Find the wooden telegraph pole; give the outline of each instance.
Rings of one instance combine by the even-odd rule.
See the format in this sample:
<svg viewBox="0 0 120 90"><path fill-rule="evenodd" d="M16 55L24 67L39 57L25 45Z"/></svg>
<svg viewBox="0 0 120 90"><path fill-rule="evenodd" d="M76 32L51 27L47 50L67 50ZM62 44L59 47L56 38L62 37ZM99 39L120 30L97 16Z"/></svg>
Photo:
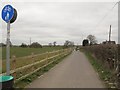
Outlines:
<svg viewBox="0 0 120 90"><path fill-rule="evenodd" d="M110 26L109 37L109 43L111 40L111 24Z"/></svg>

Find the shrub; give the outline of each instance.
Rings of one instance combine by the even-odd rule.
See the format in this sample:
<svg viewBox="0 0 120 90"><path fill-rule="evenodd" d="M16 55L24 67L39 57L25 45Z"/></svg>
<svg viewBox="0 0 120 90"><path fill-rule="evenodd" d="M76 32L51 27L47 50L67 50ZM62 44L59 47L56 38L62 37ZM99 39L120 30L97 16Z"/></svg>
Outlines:
<svg viewBox="0 0 120 90"><path fill-rule="evenodd" d="M38 42L33 42L30 46L30 47L35 48L42 48L42 44L41 46Z"/></svg>
<svg viewBox="0 0 120 90"><path fill-rule="evenodd" d="M21 47L25 47L23 48L28 47L26 44L22 43L20 46Z"/></svg>

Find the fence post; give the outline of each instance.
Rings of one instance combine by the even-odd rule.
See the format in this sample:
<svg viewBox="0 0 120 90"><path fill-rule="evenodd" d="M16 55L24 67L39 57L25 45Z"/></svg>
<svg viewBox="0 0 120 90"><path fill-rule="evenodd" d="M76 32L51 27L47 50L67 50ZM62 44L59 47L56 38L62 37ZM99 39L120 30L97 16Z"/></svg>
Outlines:
<svg viewBox="0 0 120 90"><path fill-rule="evenodd" d="M116 60L117 64L116 68L117 74L117 89L120 89L120 45L118 45L117 48L117 62Z"/></svg>
<svg viewBox="0 0 120 90"><path fill-rule="evenodd" d="M32 51L31 56L31 58L34 58L34 53Z"/></svg>
<svg viewBox="0 0 120 90"><path fill-rule="evenodd" d="M61 50L59 50L59 54L58 52L59 55L59 58L61 58Z"/></svg>
<svg viewBox="0 0 120 90"><path fill-rule="evenodd" d="M32 61L34 64L34 53L32 51L31 55Z"/></svg>
<svg viewBox="0 0 120 90"><path fill-rule="evenodd" d="M36 62L34 60L34 53L32 51L31 55L32 63ZM36 67L32 66L32 70L36 69L34 68Z"/></svg>
<svg viewBox="0 0 120 90"><path fill-rule="evenodd" d="M12 69L15 70L16 68L16 56L14 54L12 57L13 60L12 61L13 66ZM13 73L14 80L15 82L16 76L16 72Z"/></svg>
<svg viewBox="0 0 120 90"><path fill-rule="evenodd" d="M45 64L49 63L48 62L49 52L47 50L46 55L46 60Z"/></svg>
<svg viewBox="0 0 120 90"><path fill-rule="evenodd" d="M61 49L59 52L60 57L61 59Z"/></svg>
<svg viewBox="0 0 120 90"><path fill-rule="evenodd" d="M68 49L65 49L65 53L64 56L66 56L66 50Z"/></svg>
<svg viewBox="0 0 120 90"><path fill-rule="evenodd" d="M117 65L117 88L120 89L120 61L118 60L118 65ZM119 59L119 58L118 58Z"/></svg>

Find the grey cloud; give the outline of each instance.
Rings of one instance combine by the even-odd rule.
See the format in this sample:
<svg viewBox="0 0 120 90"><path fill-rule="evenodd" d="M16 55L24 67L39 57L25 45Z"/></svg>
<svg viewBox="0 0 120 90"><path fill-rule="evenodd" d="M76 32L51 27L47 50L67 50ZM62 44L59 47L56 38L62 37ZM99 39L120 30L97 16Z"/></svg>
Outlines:
<svg viewBox="0 0 120 90"><path fill-rule="evenodd" d="M23 2L19 3L18 2L16 3L11 3L18 11L18 16L17 21L13 24L11 26L11 39L13 43L18 44L22 43L22 39L23 41L24 42L29 43L29 38L31 37L36 41L38 41L43 44L46 44L50 42L56 41L61 44L62 42L63 44L65 40L74 40L75 42L76 43L81 44L82 39L87 37L88 34L92 34L96 36L99 42L100 42L103 40L107 39L107 34L109 27L110 24L112 24L114 30L113 33L114 39L117 40L116 34L118 29L117 28L117 17L116 19L117 13L117 8L116 8L112 11L113 13L108 16L96 29L95 27L96 25L107 12L113 7L114 3L99 2L88 2L84 3L80 2L72 2L74 3L68 2L61 2L57 3L53 2L53 3L44 2L22 3ZM6 26L5 23L1 23L3 24L2 30L3 28L3 41L5 41L6 35L6 31L4 31ZM101 35L101 36L99 35L100 33Z"/></svg>

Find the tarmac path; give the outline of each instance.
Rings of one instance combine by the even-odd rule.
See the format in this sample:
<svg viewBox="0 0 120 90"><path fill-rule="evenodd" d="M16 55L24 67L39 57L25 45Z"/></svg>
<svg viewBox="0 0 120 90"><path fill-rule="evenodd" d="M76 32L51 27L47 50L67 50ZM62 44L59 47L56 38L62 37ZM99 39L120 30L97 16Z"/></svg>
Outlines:
<svg viewBox="0 0 120 90"><path fill-rule="evenodd" d="M65 59L55 66L50 70L49 71L38 78L26 87L29 88L105 88L104 84L102 82L99 78L98 74L97 74L92 66L86 57L82 52L78 51L73 51L73 53L67 57Z"/></svg>

